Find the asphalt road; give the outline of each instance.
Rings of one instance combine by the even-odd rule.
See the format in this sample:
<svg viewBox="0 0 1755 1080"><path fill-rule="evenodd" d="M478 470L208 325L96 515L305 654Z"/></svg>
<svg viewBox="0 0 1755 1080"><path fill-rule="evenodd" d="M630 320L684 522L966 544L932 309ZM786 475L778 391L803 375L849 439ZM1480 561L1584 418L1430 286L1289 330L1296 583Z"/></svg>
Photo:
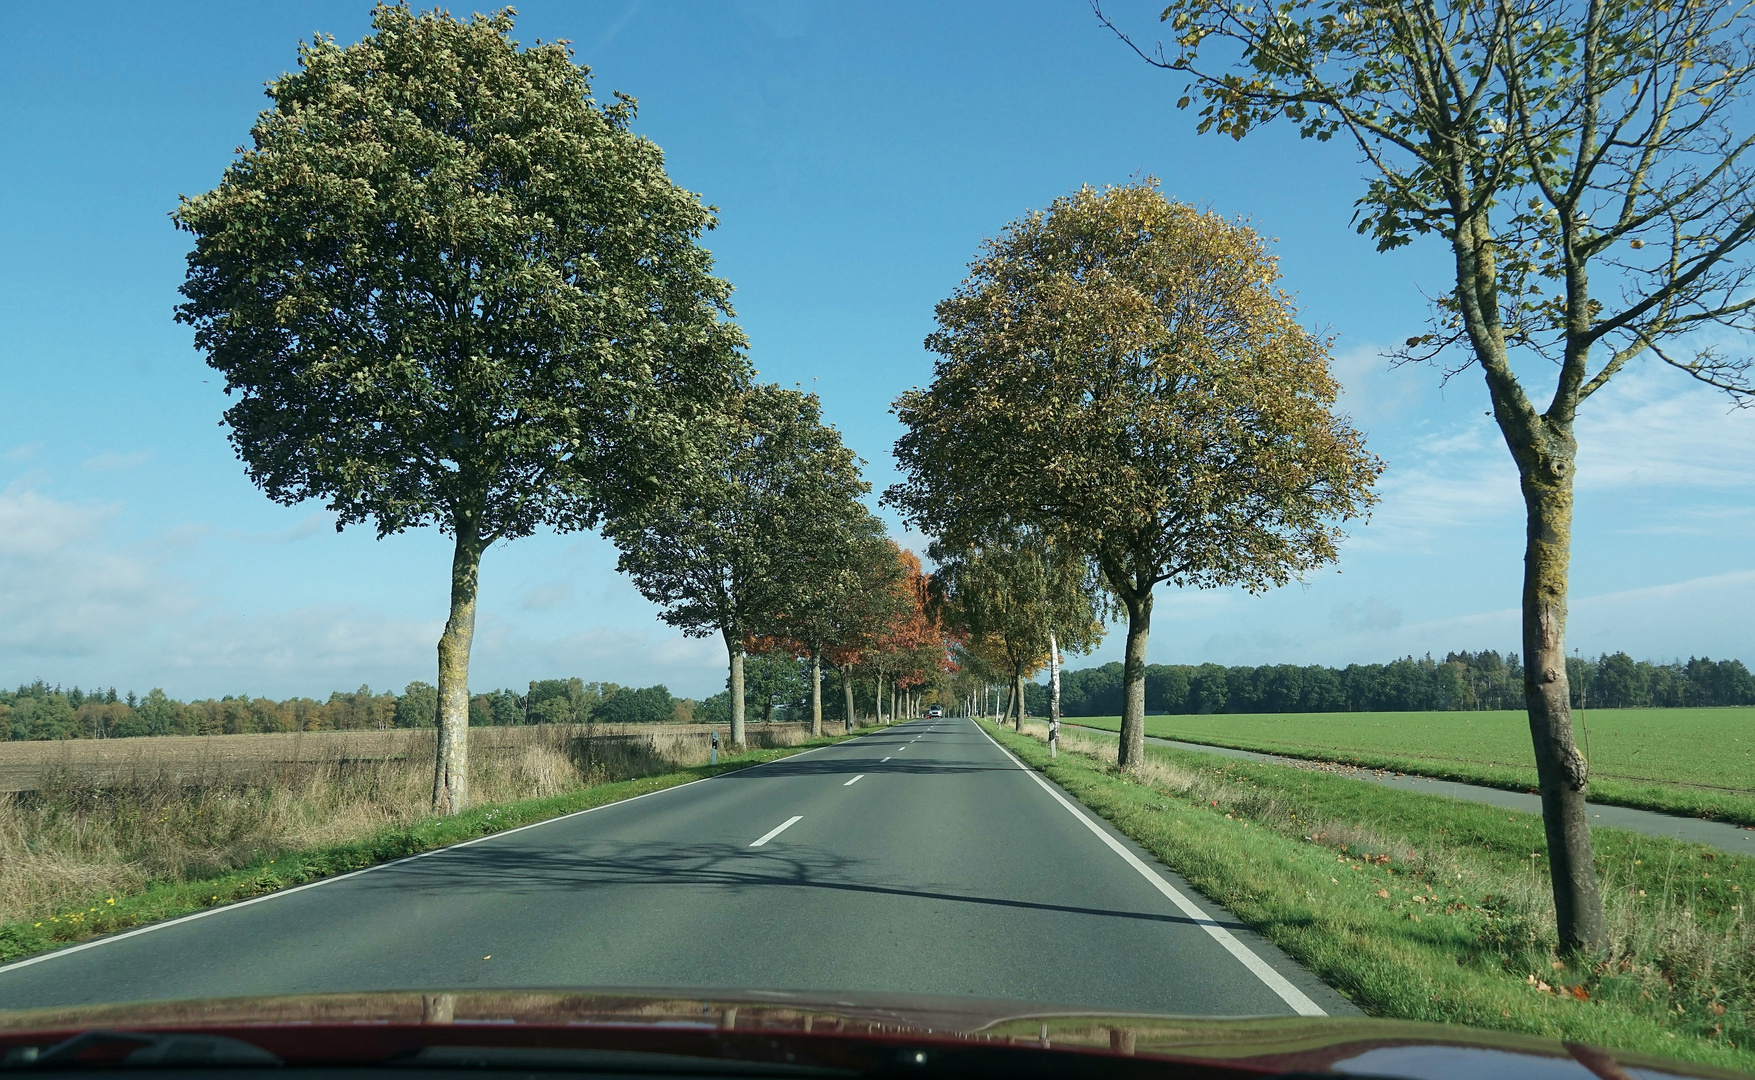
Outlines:
<svg viewBox="0 0 1755 1080"><path fill-rule="evenodd" d="M1227 1016L1354 1011L1348 1003L1005 752L967 719L916 721L760 766L0 967L0 1009L121 1001L350 990L583 987L962 994L1114 1010Z"/></svg>

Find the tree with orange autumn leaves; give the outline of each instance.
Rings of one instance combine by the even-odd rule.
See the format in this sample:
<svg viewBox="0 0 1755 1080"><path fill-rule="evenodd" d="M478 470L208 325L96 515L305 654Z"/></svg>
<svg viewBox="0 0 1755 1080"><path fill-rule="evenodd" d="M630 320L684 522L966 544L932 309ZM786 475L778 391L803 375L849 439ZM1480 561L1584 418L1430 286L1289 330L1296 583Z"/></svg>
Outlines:
<svg viewBox="0 0 1755 1080"><path fill-rule="evenodd" d="M885 685L904 694L904 702L913 702L918 689L955 669L950 653L954 640L930 609L931 579L923 571L918 557L881 534L870 537L846 570L835 596L819 595L796 616L783 616L777 623L786 633L746 637L745 651L755 655L779 653L810 661L812 733L822 734L821 670L825 663L839 672L844 698L844 717L851 726L854 713L854 683L860 676L873 678L880 716Z"/></svg>

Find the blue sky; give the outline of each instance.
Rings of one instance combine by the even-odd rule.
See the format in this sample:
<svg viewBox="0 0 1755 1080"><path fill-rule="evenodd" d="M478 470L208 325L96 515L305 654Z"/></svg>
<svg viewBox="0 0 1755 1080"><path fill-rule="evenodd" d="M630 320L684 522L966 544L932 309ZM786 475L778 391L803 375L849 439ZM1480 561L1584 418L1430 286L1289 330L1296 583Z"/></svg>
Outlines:
<svg viewBox="0 0 1755 1080"><path fill-rule="evenodd" d="M879 489L894 479L892 398L931 377L922 338L984 236L1075 187L1156 175L1170 196L1242 218L1272 238L1307 323L1332 330L1346 406L1389 464L1379 510L1346 544L1339 565L1271 595L1160 592L1150 653L1153 662L1356 662L1458 648L1516 650L1522 521L1514 474L1473 371L1442 387L1432 370L1389 370L1380 348L1423 329L1426 295L1446 288L1444 252L1431 244L1380 256L1348 224L1363 172L1349 149L1270 129L1241 143L1195 135L1190 117L1171 108L1181 83L1140 63L1095 22L1083 0L967 4L671 3L520 3L519 39L571 39L601 98L621 89L641 102L636 128L664 148L672 177L720 208L722 224L709 238L763 377L816 390ZM322 30L347 43L366 33L369 4L35 4L12 10L0 49L0 144L6 147L0 231L0 684L32 679L194 694L309 694L430 679L445 606L447 542L431 530L377 541L367 529L337 534L321 506L277 507L250 486L217 424L226 399L172 315L187 245L166 218L178 195L212 188L264 102L262 84L293 65L297 40ZM1697 654L1755 659L1755 412L1740 413L1675 373L1637 365L1589 403L1583 420L1571 645L1661 660ZM591 534L536 537L492 549L485 559L473 681L480 688L572 674L702 696L723 684L723 646L680 637L614 570L614 550ZM1153 4L1116 2L1116 17L1152 37ZM1119 632L1094 657L1119 659Z"/></svg>

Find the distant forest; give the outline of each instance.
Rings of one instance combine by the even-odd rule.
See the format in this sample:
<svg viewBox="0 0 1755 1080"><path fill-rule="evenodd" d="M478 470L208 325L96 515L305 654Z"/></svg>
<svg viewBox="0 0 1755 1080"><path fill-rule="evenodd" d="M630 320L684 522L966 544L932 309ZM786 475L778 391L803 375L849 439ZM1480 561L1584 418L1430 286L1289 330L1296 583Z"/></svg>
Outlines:
<svg viewBox="0 0 1755 1080"><path fill-rule="evenodd" d="M1344 668L1286 665L1224 667L1219 665L1149 665L1146 674L1146 710L1166 714L1489 710L1524 709L1523 670L1518 654L1451 652L1442 659L1406 657L1387 664L1350 665ZM1634 660L1624 652L1568 661L1574 707L1609 708L1755 705L1755 677L1741 661L1700 658L1662 664ZM1121 714L1122 663L1062 672L1062 714L1069 716L1110 716ZM1029 713L1043 717L1049 712L1048 687L1030 683L1024 692Z"/></svg>
<svg viewBox="0 0 1755 1080"><path fill-rule="evenodd" d="M400 694L374 691L366 685L353 692L333 692L325 702L303 697L278 701L239 695L185 702L172 699L156 688L142 699L131 692L119 697L114 688L102 691L61 688L38 681L11 691L0 691L0 741L163 735L196 735L434 727L438 693L432 685L414 681ZM538 723L641 723L691 720L696 702L673 697L664 685L635 689L575 678L532 681L524 694L506 688L473 696L470 708L471 726L502 726Z"/></svg>
<svg viewBox="0 0 1755 1080"><path fill-rule="evenodd" d="M237 696L181 702L155 689L142 698L133 693L52 686L40 681L0 693L0 741L434 727L437 707L437 688L424 682L411 682L402 693L373 691L369 686L330 694L326 701ZM724 690L702 701L674 697L664 684L641 688L571 678L533 680L523 693L506 688L473 695L470 707L470 726L507 726L550 723L626 724L671 722L728 723L729 696ZM772 721L809 717L805 666L789 656L751 656L746 663L746 706L752 719ZM870 686L861 687L861 708L870 711ZM825 678L825 695L840 693L839 682ZM838 695L827 707L840 710Z"/></svg>

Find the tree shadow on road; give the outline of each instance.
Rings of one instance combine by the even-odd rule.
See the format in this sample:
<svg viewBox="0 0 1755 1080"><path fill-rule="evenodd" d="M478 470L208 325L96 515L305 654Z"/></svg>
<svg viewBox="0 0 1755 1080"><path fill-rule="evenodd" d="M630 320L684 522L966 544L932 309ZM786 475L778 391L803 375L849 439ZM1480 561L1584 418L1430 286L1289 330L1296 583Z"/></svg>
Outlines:
<svg viewBox="0 0 1755 1080"><path fill-rule="evenodd" d="M904 885L861 878L862 860L834 852L795 846L779 849L751 849L740 843L619 842L595 840L578 849L533 848L481 845L453 849L362 879L361 887L452 895L473 889L521 897L563 892L572 897L602 889L657 886L734 891L778 889L860 893L1025 911L1043 911L1163 924L1202 925L1206 922L1182 915L1033 901L961 892L946 884ZM1211 920L1211 924L1234 930L1246 929L1233 921Z"/></svg>

